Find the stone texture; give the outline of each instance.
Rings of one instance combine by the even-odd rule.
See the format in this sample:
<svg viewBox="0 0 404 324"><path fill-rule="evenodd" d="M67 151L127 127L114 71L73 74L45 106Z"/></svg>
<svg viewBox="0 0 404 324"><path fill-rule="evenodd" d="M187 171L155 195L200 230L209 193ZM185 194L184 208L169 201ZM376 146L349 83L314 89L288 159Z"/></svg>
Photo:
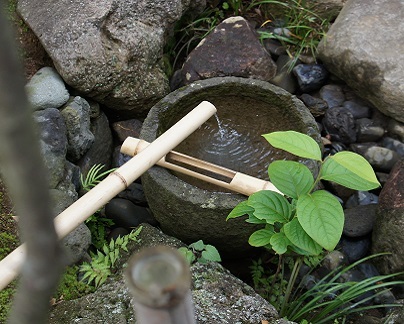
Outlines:
<svg viewBox="0 0 404 324"><path fill-rule="evenodd" d="M276 72L276 66L271 57L259 41L257 36L254 30L243 17L232 17L225 20L214 29L214 31L201 41L199 45L191 52L183 66L182 71L182 80L183 84L188 84L201 79L223 76L236 76L250 78L254 78L267 81L274 77Z"/></svg>
<svg viewBox="0 0 404 324"><path fill-rule="evenodd" d="M33 109L37 110L49 108L59 108L69 100L69 94L62 79L54 68L48 67L44 67L37 72L30 80L25 87L28 99Z"/></svg>
<svg viewBox="0 0 404 324"><path fill-rule="evenodd" d="M107 170L110 166L113 147L112 140L112 134L107 117L102 111L97 118L91 120L91 125L90 129L93 134L95 139L92 145L89 149L84 155L77 163L80 168L82 173L86 174L92 166L96 164L100 164L104 165Z"/></svg>
<svg viewBox="0 0 404 324"><path fill-rule="evenodd" d="M372 231L374 223L376 219L376 214L377 204L369 204L367 205L361 205L351 208L344 210L345 221L344 223L343 234L350 237L358 237L363 236L368 234Z"/></svg>
<svg viewBox="0 0 404 324"><path fill-rule="evenodd" d="M214 263L196 264L191 267L192 281L192 296L195 308L196 323L214 324L219 323L236 323L255 324L265 320L270 324L278 323L279 317L274 307L257 294L253 289L234 276L219 264ZM122 277L121 267L116 274L108 279L96 292L72 301L64 301L52 309L50 316L49 323L53 324L78 322L83 323L100 323L113 324L136 323L132 299ZM139 236L141 243L132 243L128 244L129 253L123 252L119 261L120 265L126 264L130 255L140 249L148 246L165 245L177 248L184 245L178 240L162 234L159 230L143 223L143 228Z"/></svg>
<svg viewBox="0 0 404 324"><path fill-rule="evenodd" d="M149 108L169 91L168 80L162 68L161 56L167 37L173 30L173 26L184 14L201 11L205 7L206 1L175 0L160 2L146 1L116 1L110 0L99 2L88 0L62 0L57 2L50 0L40 1L24 0L18 2L18 11L40 40L65 82L82 93L111 108L130 115L145 115Z"/></svg>
<svg viewBox="0 0 404 324"><path fill-rule="evenodd" d="M327 79L328 75L328 71L322 65L318 64L300 64L293 68L293 72L297 79L299 87L302 92L308 92L320 89L325 83Z"/></svg>
<svg viewBox="0 0 404 324"><path fill-rule="evenodd" d="M379 197L379 207L377 211L377 217L373 232L372 243L372 253L389 252L391 254L375 259L376 264L380 272L383 274L393 273L403 271L404 267L404 186L404 159L401 159L394 167L386 184L382 190ZM403 274L400 279L404 280Z"/></svg>
<svg viewBox="0 0 404 324"><path fill-rule="evenodd" d="M61 111L63 117L66 125L68 142L67 152L67 156L70 161L74 162L80 159L88 150L94 142L94 136L90 129L90 107L86 100L78 96L71 99Z"/></svg>
<svg viewBox="0 0 404 324"><path fill-rule="evenodd" d="M400 85L404 83L404 77L402 73L404 66L404 44L401 39L404 32L404 22L402 15L404 4L401 0L383 0L370 2L366 0L348 0L337 19L328 32L326 37L319 45L319 56L329 71L333 73L343 80L351 87L357 90L359 96L369 101L378 109L385 114L403 122L404 118L404 90Z"/></svg>
<svg viewBox="0 0 404 324"><path fill-rule="evenodd" d="M356 134L355 121L352 115L346 108L340 107L328 108L323 119L323 125L326 131L331 137L332 141L337 141L341 142L345 144L354 143L356 140Z"/></svg>
<svg viewBox="0 0 404 324"><path fill-rule="evenodd" d="M44 161L45 166L48 172L49 188L56 188L63 176L67 150L67 142L66 127L63 119L58 109L54 108L48 108L44 110L33 112L33 118L37 125L39 134L41 151Z"/></svg>

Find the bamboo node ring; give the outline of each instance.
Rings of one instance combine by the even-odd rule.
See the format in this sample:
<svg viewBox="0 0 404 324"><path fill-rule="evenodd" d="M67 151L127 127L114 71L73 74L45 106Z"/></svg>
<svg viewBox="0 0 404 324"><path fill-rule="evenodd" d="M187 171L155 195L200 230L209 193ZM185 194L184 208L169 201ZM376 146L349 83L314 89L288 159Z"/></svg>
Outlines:
<svg viewBox="0 0 404 324"><path fill-rule="evenodd" d="M128 184L126 180L119 172L115 171L111 173L111 175L115 175L121 179L121 180L124 184L125 185L125 189L128 188Z"/></svg>

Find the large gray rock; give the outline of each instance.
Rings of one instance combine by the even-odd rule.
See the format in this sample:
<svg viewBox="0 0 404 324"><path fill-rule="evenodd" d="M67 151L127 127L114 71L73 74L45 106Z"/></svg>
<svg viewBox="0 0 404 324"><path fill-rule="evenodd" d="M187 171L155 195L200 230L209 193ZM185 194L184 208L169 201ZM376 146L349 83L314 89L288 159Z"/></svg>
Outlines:
<svg viewBox="0 0 404 324"><path fill-rule="evenodd" d="M37 72L26 85L25 89L29 101L33 109L37 110L49 108L56 108L60 107L67 102L69 98L69 94L62 79L56 71L56 70L50 67L44 67Z"/></svg>
<svg viewBox="0 0 404 324"><path fill-rule="evenodd" d="M278 316L274 307L257 294L253 289L234 276L219 264L214 263L196 264L191 267L192 281L192 296L195 308L196 323L247 323L255 324L264 321L275 324ZM132 299L124 283L120 269L116 276L112 277L94 293L75 300L62 302L52 309L49 323L103 323L110 324L136 323ZM127 262L128 257L142 247L161 245L165 245L177 248L184 245L178 240L162 234L159 230L143 223L143 228L140 234L141 243L132 244L128 246L130 253L124 253L119 261L121 265Z"/></svg>
<svg viewBox="0 0 404 324"><path fill-rule="evenodd" d="M66 159L67 147L67 142L66 127L59 110L55 108L48 108L48 109L37 111L33 113L33 118L37 125L40 141L41 153L43 157L45 166L48 173L49 188L55 188L61 180L63 176Z"/></svg>
<svg viewBox="0 0 404 324"><path fill-rule="evenodd" d="M23 0L18 2L18 9L23 18L40 40L45 49L54 62L56 68L67 84L113 109L127 111L134 115L144 115L149 108L169 91L168 80L162 68L161 58L167 35L172 32L174 23L189 10L202 9L205 4L204 0L193 1L187 0L153 1L142 0L120 1L65 0L57 1L47 0L41 1Z"/></svg>
<svg viewBox="0 0 404 324"><path fill-rule="evenodd" d="M382 0L378 1L356 0L348 0L335 22L329 30L325 39L319 44L319 56L329 70L340 78L357 91L360 96L368 100L378 108L381 112L402 122L404 121L404 90L400 85L404 83L404 44L401 39L404 32L404 21L403 17L404 7L404 2L400 0Z"/></svg>
<svg viewBox="0 0 404 324"><path fill-rule="evenodd" d="M382 191L379 197L379 207L377 211L377 218L373 229L372 246L372 253L388 252L392 253L376 259L378 269L383 274L393 273L403 271L404 267L404 186L404 158L396 163L390 174L389 178ZM404 279L403 274L400 279Z"/></svg>
<svg viewBox="0 0 404 324"><path fill-rule="evenodd" d="M182 79L182 84L189 84L197 80L216 77L233 76L252 78L268 81L274 77L276 73L276 65L269 54L259 41L257 35L253 29L243 17L232 17L225 20L215 28L213 32L200 42L198 46L190 53L181 71Z"/></svg>

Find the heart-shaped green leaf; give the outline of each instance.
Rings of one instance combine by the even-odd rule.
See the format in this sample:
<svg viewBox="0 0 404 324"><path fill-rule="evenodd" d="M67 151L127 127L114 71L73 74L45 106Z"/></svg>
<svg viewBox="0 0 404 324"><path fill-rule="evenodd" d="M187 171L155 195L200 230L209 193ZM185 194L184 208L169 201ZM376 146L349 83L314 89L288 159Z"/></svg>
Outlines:
<svg viewBox="0 0 404 324"><path fill-rule="evenodd" d="M265 219L269 224L273 224L276 222L284 223L288 221L292 211L291 207L289 203L286 198L278 193L268 190L262 190L251 195L248 200L248 205L254 209L254 216L259 219Z"/></svg>
<svg viewBox="0 0 404 324"><path fill-rule="evenodd" d="M318 144L314 139L307 135L298 132L292 131L280 131L278 132L274 132L267 134L262 135L273 147L281 149L300 157L321 161L321 152L320 148Z"/></svg>
<svg viewBox="0 0 404 324"><path fill-rule="evenodd" d="M344 215L342 207L338 200L328 192L323 190L319 190L311 194L302 195L298 200L297 205L297 216L300 224L307 234L322 247L330 251L334 249L338 242L342 234L344 219Z"/></svg>
<svg viewBox="0 0 404 324"><path fill-rule="evenodd" d="M202 251L202 257L207 260L210 261L220 262L221 260L221 258L217 249L213 246L208 244L205 248L205 251Z"/></svg>
<svg viewBox="0 0 404 324"><path fill-rule="evenodd" d="M309 255L319 255L322 251L322 247L313 240L304 230L296 217L292 221L284 225L283 229L286 236L290 241L292 243L302 250L307 251Z"/></svg>
<svg viewBox="0 0 404 324"><path fill-rule="evenodd" d="M276 253L280 255L285 253L290 242L283 232L279 232L281 233L277 233L273 234L270 240L270 245L271 243L272 248Z"/></svg>
<svg viewBox="0 0 404 324"><path fill-rule="evenodd" d="M226 221L229 219L235 218L246 215L252 215L253 211L254 213L254 208L250 207L247 202L247 200L239 203L229 214L226 219Z"/></svg>
<svg viewBox="0 0 404 324"><path fill-rule="evenodd" d="M262 230L258 230L251 234L248 241L251 246L258 247L266 246L266 245L270 244L270 240L273 234L274 236L275 232L267 229L260 229Z"/></svg>
<svg viewBox="0 0 404 324"><path fill-rule="evenodd" d="M289 197L298 198L302 194L310 193L309 192L311 188L314 183L314 179L312 174L308 168L304 165L300 163L293 161L283 161L274 161L269 165L268 170L269 177L272 183L283 193Z"/></svg>
<svg viewBox="0 0 404 324"><path fill-rule="evenodd" d="M355 153L347 151L343 151L327 158L324 163L321 174L321 179L335 182L351 189L365 191L374 189L380 186L375 174L371 166L367 160L361 156Z"/></svg>

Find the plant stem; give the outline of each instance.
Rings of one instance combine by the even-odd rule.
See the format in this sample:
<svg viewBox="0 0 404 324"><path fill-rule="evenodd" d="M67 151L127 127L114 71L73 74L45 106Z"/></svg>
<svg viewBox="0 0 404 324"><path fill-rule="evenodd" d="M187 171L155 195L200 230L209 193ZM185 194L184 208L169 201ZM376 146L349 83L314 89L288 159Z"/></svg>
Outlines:
<svg viewBox="0 0 404 324"><path fill-rule="evenodd" d="M309 191L310 194L316 187L318 182L320 181L322 173L323 166L328 157L325 160L320 162L320 169L316 178L312 186Z"/></svg>
<svg viewBox="0 0 404 324"><path fill-rule="evenodd" d="M284 317L285 311L289 301L290 296L298 275L302 264L302 257L298 257L295 262L291 274L285 294L285 295L280 311L280 317Z"/></svg>

